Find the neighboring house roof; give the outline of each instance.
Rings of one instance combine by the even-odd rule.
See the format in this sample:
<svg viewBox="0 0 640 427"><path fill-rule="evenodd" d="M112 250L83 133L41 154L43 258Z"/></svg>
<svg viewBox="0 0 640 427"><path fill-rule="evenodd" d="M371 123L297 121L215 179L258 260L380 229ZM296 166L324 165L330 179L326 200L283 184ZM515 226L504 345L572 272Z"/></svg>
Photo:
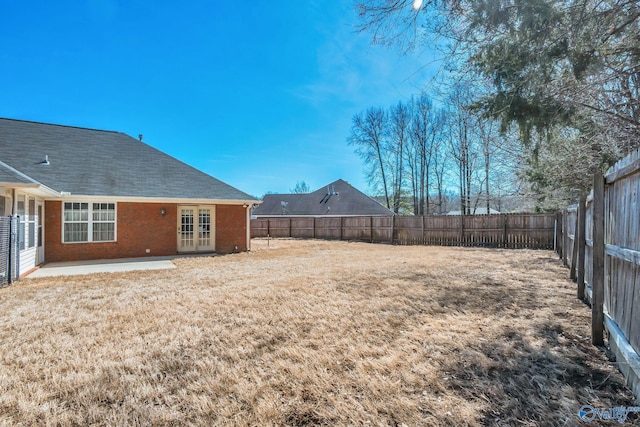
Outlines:
<svg viewBox="0 0 640 427"><path fill-rule="evenodd" d="M168 155L124 133L10 119L0 119L0 161L10 167L0 167L0 183L12 178L11 168L21 173L13 176L14 182L25 182L26 177L58 192L72 195L130 197L255 201L255 198ZM50 165L41 164L46 156Z"/></svg>
<svg viewBox="0 0 640 427"><path fill-rule="evenodd" d="M342 179L340 179L314 192L306 194L268 194L264 196L262 204L256 207L253 213L254 216L300 215L305 216L348 216L365 215L384 216L393 215L393 212L358 190Z"/></svg>
<svg viewBox="0 0 640 427"><path fill-rule="evenodd" d="M486 207L483 208L481 207L474 209L471 210L471 214L474 215L487 215L487 211ZM462 214L461 210L457 210L455 211L451 211L446 214L447 215L460 215ZM492 208L489 209L489 214L500 214L500 212Z"/></svg>

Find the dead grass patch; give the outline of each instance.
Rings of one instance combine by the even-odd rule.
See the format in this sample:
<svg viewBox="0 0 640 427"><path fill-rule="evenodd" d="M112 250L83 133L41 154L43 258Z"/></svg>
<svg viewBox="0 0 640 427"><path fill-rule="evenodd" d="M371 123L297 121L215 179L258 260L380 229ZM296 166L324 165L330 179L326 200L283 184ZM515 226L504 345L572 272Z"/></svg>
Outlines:
<svg viewBox="0 0 640 427"><path fill-rule="evenodd" d="M552 252L430 247L404 247L341 242L282 240L255 240L252 252L218 257L177 259L177 270L168 270L26 280L0 291L0 423L10 425L450 425L578 425L577 409L584 404L599 406L634 405L621 376L602 351L589 344L590 309L575 299L575 287Z"/></svg>

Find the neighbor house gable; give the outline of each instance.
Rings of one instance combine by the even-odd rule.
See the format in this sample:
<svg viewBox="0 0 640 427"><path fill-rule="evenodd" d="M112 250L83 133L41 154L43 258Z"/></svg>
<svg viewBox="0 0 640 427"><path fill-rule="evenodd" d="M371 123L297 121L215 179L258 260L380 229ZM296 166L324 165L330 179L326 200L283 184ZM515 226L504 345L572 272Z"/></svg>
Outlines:
<svg viewBox="0 0 640 427"><path fill-rule="evenodd" d="M357 189L344 180L339 179L311 193L303 194L268 194L264 196L262 204L256 207L253 213L254 217L283 215L296 216L391 216L393 212Z"/></svg>

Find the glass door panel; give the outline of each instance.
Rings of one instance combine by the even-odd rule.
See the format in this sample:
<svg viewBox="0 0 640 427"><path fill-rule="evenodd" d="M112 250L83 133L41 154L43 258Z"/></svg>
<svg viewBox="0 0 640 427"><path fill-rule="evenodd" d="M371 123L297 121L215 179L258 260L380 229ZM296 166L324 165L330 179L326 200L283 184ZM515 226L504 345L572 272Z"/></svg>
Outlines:
<svg viewBox="0 0 640 427"><path fill-rule="evenodd" d="M196 250L194 238L194 223L195 217L194 212L194 208L181 208L179 218L180 223L179 226L179 238L178 251L194 251Z"/></svg>
<svg viewBox="0 0 640 427"><path fill-rule="evenodd" d="M178 223L178 252L185 252L203 251L204 252L213 251L215 246L214 225L214 206L202 206L198 207L192 206L183 206L179 208Z"/></svg>

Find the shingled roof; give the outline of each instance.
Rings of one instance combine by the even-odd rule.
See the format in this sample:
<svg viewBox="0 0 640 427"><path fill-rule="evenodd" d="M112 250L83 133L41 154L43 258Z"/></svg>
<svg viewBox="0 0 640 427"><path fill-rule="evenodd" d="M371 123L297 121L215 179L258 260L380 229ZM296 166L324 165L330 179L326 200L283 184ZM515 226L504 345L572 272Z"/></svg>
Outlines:
<svg viewBox="0 0 640 427"><path fill-rule="evenodd" d="M255 198L162 152L124 133L26 121L0 118L0 182L39 183L57 192L73 195L214 200L237 201L255 201ZM50 161L48 165L41 164L46 158Z"/></svg>
<svg viewBox="0 0 640 427"><path fill-rule="evenodd" d="M0 183L8 183L31 184L37 184L37 182L31 178L23 174L6 164L0 161Z"/></svg>
<svg viewBox="0 0 640 427"><path fill-rule="evenodd" d="M393 215L393 212L358 190L345 181L340 179L314 192L306 194L268 194L264 196L262 204L256 207L253 213L254 216L278 216L282 215L299 216L386 216Z"/></svg>

